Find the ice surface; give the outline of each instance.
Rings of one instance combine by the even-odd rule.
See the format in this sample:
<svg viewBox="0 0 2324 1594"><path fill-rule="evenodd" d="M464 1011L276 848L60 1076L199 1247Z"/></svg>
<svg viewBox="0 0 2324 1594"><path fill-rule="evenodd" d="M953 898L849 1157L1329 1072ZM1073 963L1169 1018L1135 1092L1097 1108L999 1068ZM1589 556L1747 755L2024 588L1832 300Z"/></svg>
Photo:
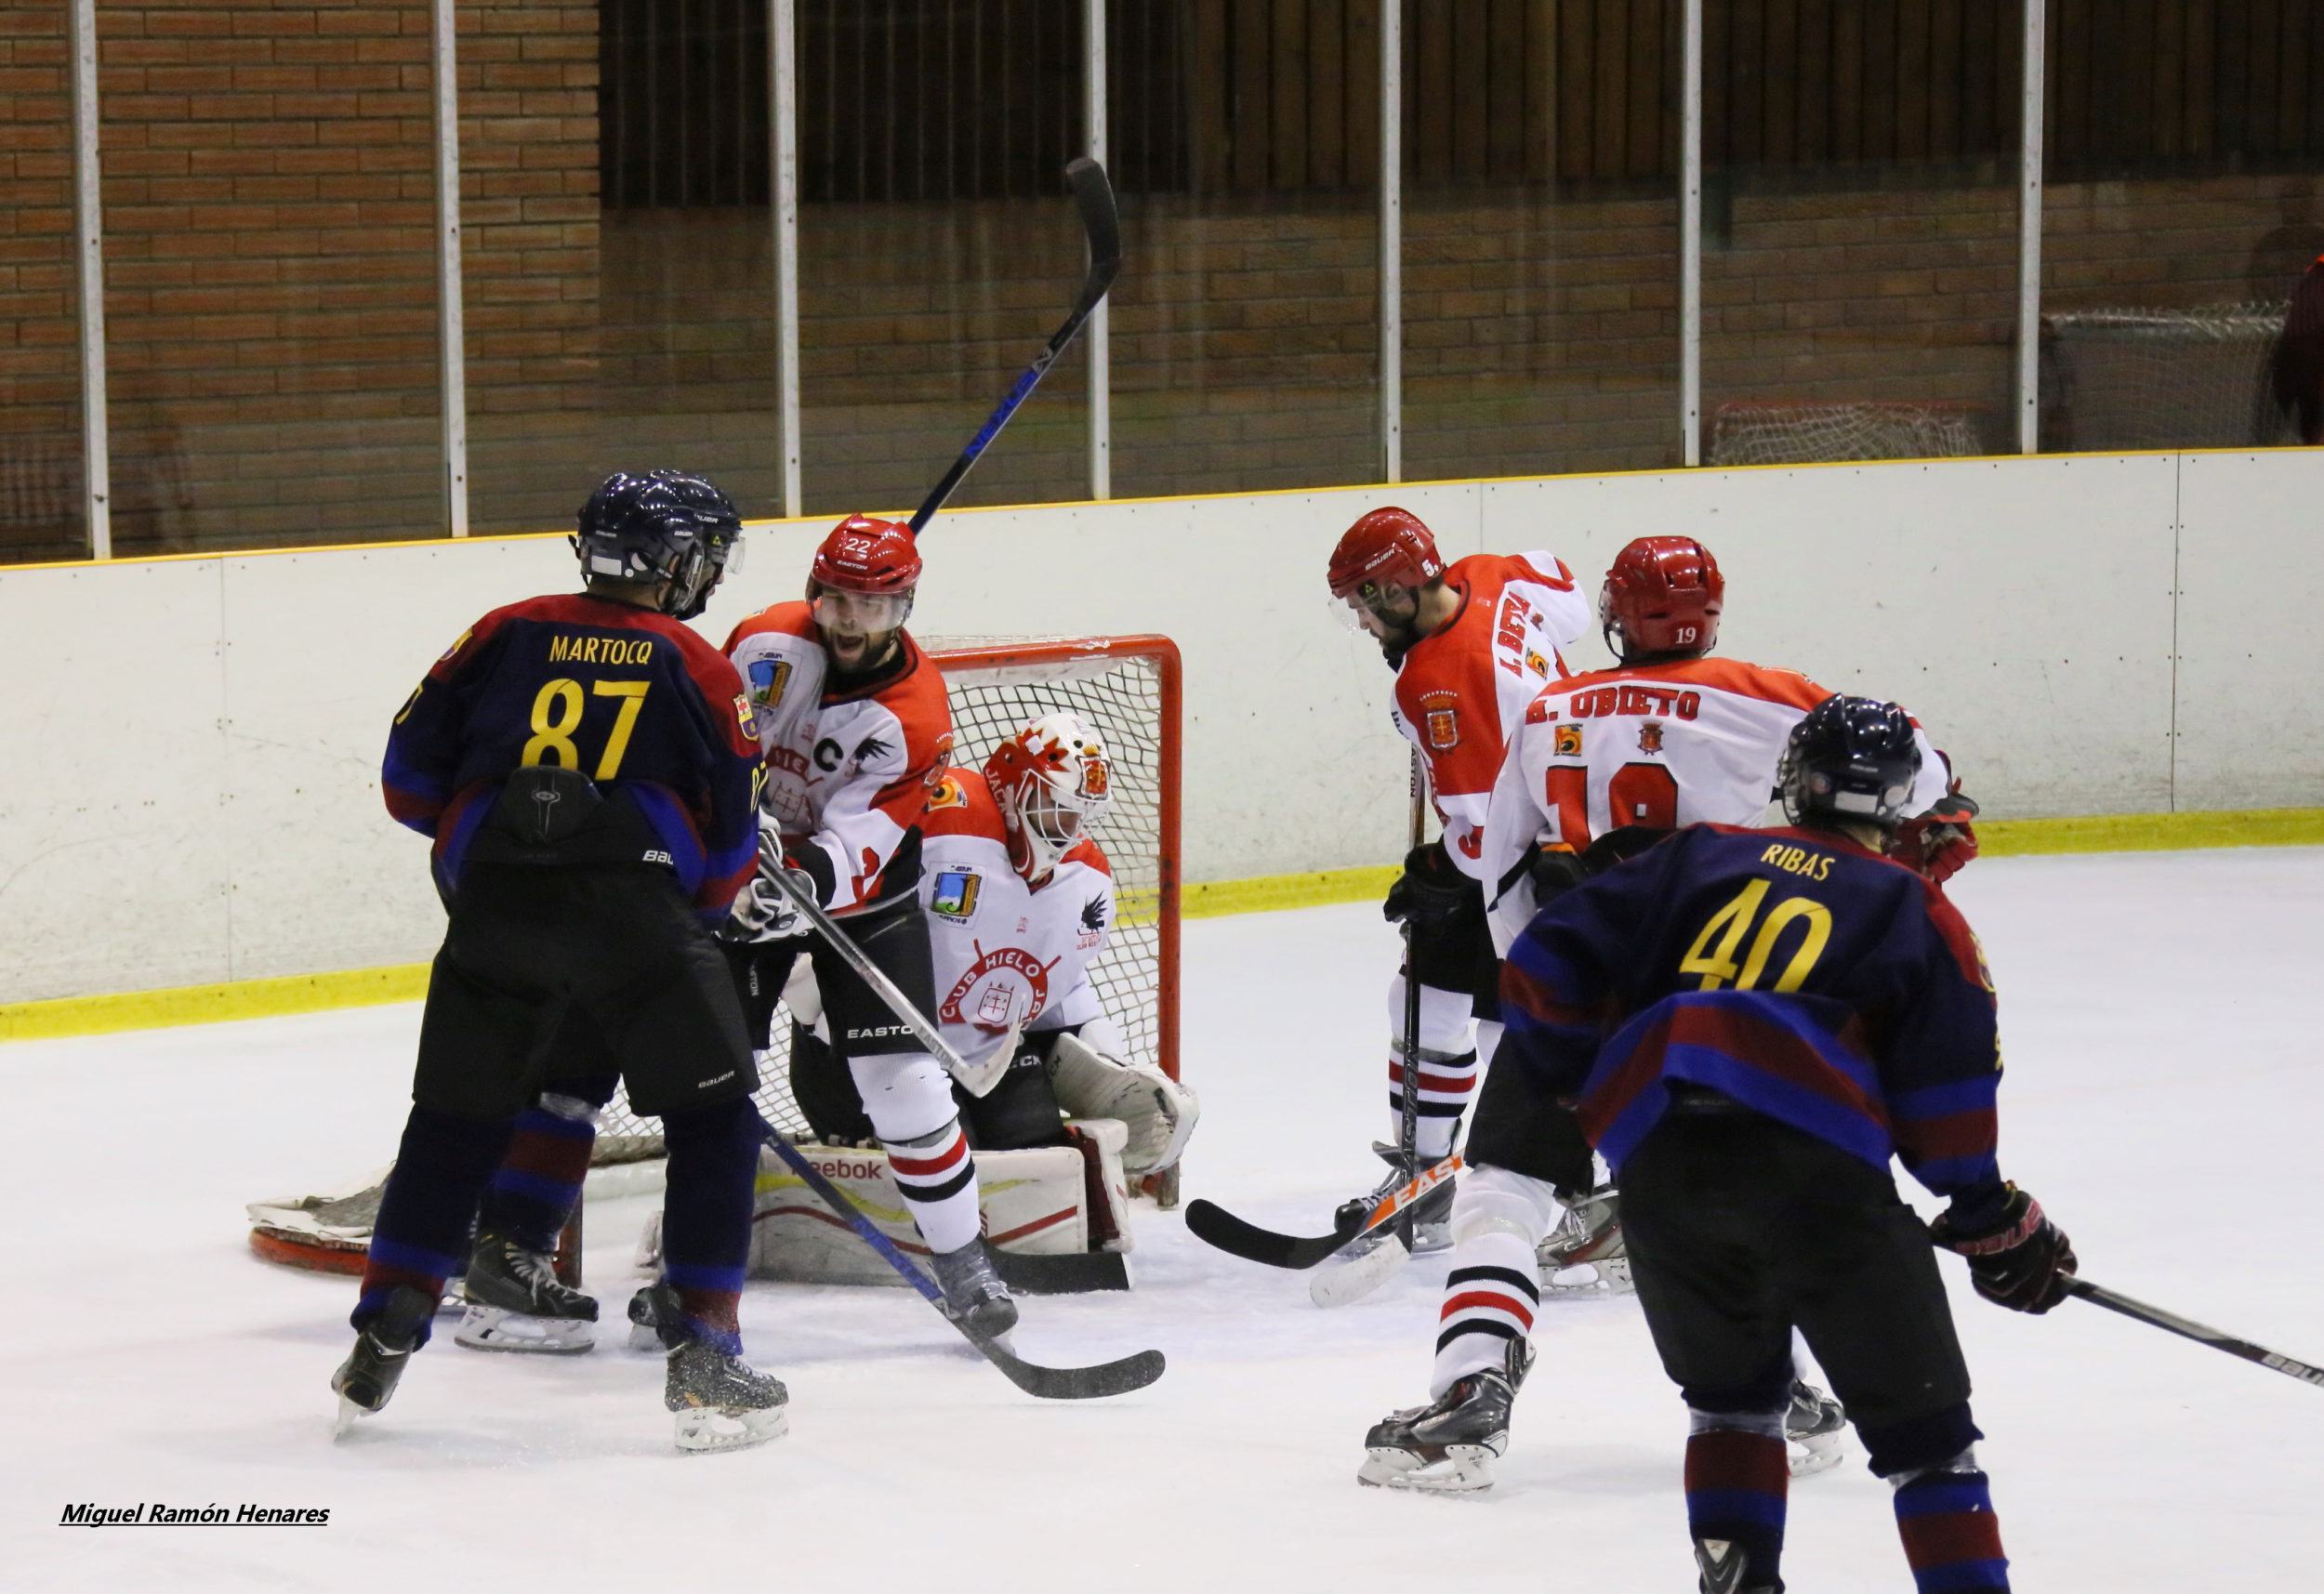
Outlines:
<svg viewBox="0 0 2324 1594"><path fill-rule="evenodd" d="M1631 1301L1550 1303L1499 1488L1459 1502L1361 1490L1353 1481L1367 1424L1423 1393L1443 1261L1419 1263L1358 1306L1318 1311L1301 1276L1248 1267L1190 1241L1174 1217L1142 1214L1133 1295L1028 1303L1019 1350L1060 1363L1159 1345L1172 1366L1155 1389L1108 1403L1045 1404L1016 1393L904 1291L754 1285L743 1308L752 1354L791 1386L792 1435L744 1455L689 1458L670 1447L657 1360L613 1348L558 1361L467 1353L440 1334L386 1412L335 1446L326 1377L344 1351L352 1283L271 1269L244 1251L244 1202L335 1183L388 1160L401 1119L418 1009L405 1007L0 1048L16 1132L0 1168L0 1253L15 1307L0 1323L0 1589L356 1589L455 1581L463 1588L798 1588L826 1579L981 1590L1677 1590L1692 1587L1677 1480L1684 1422ZM2002 1161L2070 1230L2091 1277L2310 1360L2324 1358L2324 1190L2313 1155L2324 1099L2315 1028L2324 850L1981 861L1955 884L2000 981L2007 1058ZM2001 1522L2024 1590L2315 1590L2324 1539L2324 1392L2075 1302L2035 1321L1978 1302L1948 1262ZM1384 981L1394 941L1367 905L1203 921L1186 927L1186 1055L1205 1104L1187 1186L1254 1218L1309 1232L1378 1174L1366 1144L1384 1128ZM1908 1589L1885 1495L1857 1454L1794 1491L1787 1575L1800 1591ZM329 1507L324 1529L75 1531L54 1525L67 1503ZM641 1202L591 1207L588 1270L618 1319Z"/></svg>

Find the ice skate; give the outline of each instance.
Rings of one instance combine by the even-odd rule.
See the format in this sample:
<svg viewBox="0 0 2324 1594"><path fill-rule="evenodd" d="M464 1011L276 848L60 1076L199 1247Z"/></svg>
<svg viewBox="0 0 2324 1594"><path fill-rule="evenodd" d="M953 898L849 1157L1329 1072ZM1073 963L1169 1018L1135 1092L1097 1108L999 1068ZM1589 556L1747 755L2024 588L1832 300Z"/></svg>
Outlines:
<svg viewBox="0 0 2324 1594"><path fill-rule="evenodd" d="M972 1239L968 1245L951 1252L931 1254L931 1261L944 1298L944 1311L982 1338L998 1340L1019 1322L1018 1309L994 1269L981 1239Z"/></svg>
<svg viewBox="0 0 2324 1594"><path fill-rule="evenodd" d="M1367 1457L1358 1471L1358 1481L1367 1485L1445 1493L1469 1493L1488 1489L1494 1482L1492 1466L1506 1451L1513 1397L1532 1359L1529 1348L1512 1341L1507 1367L1488 1368L1460 1378L1429 1405L1394 1412L1373 1426L1366 1437Z"/></svg>
<svg viewBox="0 0 2324 1594"><path fill-rule="evenodd" d="M1618 1214L1618 1192L1608 1184L1570 1205L1559 1224L1538 1247L1537 1255L1543 1293L1568 1297L1608 1296L1632 1293L1633 1287Z"/></svg>
<svg viewBox="0 0 2324 1594"><path fill-rule="evenodd" d="M1800 1379L1791 1386L1791 1403L1784 1418L1789 1474L1794 1477L1810 1476L1830 1469L1842 1460L1842 1437L1847 1419L1843 1406L1830 1394Z"/></svg>
<svg viewBox="0 0 2324 1594"><path fill-rule="evenodd" d="M514 1238L487 1231L479 1233L462 1283L467 1308L454 1337L456 1343L469 1349L573 1355L593 1348L599 1304L595 1298L558 1280L551 1257L525 1246Z"/></svg>
<svg viewBox="0 0 2324 1594"><path fill-rule="evenodd" d="M675 1442L680 1450L707 1452L745 1448L782 1437L787 1432L787 1390L776 1377L755 1371L738 1356L728 1354L703 1340L689 1337L668 1352L665 1404L675 1416Z"/></svg>
<svg viewBox="0 0 2324 1594"><path fill-rule="evenodd" d="M640 1288L633 1296L626 1311L630 1324L629 1350L644 1351L665 1350L674 1348L674 1341L665 1337L663 1324L674 1324L678 1319L675 1291L667 1284L657 1283Z"/></svg>
<svg viewBox="0 0 2324 1594"><path fill-rule="evenodd" d="M1415 1256L1448 1250L1452 1244L1449 1228L1456 1179L1447 1179L1418 1199L1407 1209L1412 1219L1412 1250ZM1372 1150L1389 1165L1390 1172L1371 1193L1342 1203L1335 1212L1335 1223L1360 1220L1381 1202L1408 1182L1399 1148L1375 1140ZM1348 1256L1360 1257L1391 1241L1397 1225L1393 1221L1383 1223L1347 1248Z"/></svg>
<svg viewBox="0 0 2324 1594"><path fill-rule="evenodd" d="M1775 1594L1775 1585L1750 1580L1750 1554L1737 1545L1726 1540L1698 1539L1695 1541L1695 1553L1699 1574L1698 1594Z"/></svg>
<svg viewBox="0 0 2324 1594"><path fill-rule="evenodd" d="M435 1299L418 1289L401 1284L391 1291L381 1314L357 1333L355 1347L331 1377L331 1387L340 1397L336 1433L344 1435L359 1416L376 1414L388 1403L436 1305Z"/></svg>

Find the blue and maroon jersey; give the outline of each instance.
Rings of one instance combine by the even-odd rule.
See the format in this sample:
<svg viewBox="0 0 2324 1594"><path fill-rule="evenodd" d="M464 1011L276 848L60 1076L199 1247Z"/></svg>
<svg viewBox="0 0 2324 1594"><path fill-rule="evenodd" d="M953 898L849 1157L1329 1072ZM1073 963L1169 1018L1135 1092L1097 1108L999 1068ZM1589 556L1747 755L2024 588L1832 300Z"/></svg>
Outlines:
<svg viewBox="0 0 2324 1594"><path fill-rule="evenodd" d="M1530 1068L1555 1095L1575 1100L1584 1133L1617 1169L1682 1089L1716 1093L1884 1167L1893 1153L1930 1190L1942 1195L1996 1181L1996 1093L2000 1074L1993 990L1973 932L1939 889L1910 870L1830 831L1700 825L1684 829L1641 856L1554 899L1512 945L1500 986L1506 1034L1495 1065Z"/></svg>
<svg viewBox="0 0 2324 1594"><path fill-rule="evenodd" d="M685 625L665 614L582 594L540 597L491 612L460 636L430 669L393 721L381 774L386 805L394 819L434 838L434 869L440 889L451 893L470 842L509 773L522 766L578 768L607 797L631 804L660 842L667 863L705 919L720 920L755 868L759 749L739 678L729 661Z"/></svg>

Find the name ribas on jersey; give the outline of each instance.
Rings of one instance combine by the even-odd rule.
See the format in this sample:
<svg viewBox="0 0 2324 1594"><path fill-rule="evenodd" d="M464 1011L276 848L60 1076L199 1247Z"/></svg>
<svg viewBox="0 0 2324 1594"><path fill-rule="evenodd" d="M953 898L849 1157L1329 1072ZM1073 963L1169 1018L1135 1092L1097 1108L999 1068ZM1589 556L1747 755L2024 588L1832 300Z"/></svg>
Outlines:
<svg viewBox="0 0 2324 1594"><path fill-rule="evenodd" d="M615 665L640 665L652 664L655 645L650 638L581 636L559 632L549 637L548 655L549 662Z"/></svg>

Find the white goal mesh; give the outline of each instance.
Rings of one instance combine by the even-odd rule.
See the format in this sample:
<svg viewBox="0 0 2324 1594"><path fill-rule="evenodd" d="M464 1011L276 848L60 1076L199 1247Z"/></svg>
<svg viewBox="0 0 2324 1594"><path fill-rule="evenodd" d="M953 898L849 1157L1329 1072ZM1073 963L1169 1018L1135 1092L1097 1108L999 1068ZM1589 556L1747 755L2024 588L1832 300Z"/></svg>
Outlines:
<svg viewBox="0 0 2324 1594"><path fill-rule="evenodd" d="M2182 310L2100 310L2043 315L2040 362L2042 446L2045 450L2093 452L2156 448L2253 446L2297 442L2293 428L2273 403L2268 378L2269 358L2286 320L2286 304L2244 303Z"/></svg>
<svg viewBox="0 0 2324 1594"><path fill-rule="evenodd" d="M1972 456L1988 452L1989 412L1985 405L1963 402L1739 400L1720 403L1714 410L1706 462L1713 467Z"/></svg>
<svg viewBox="0 0 2324 1594"><path fill-rule="evenodd" d="M1178 1076L1176 999L1177 951L1178 655L1163 637L1056 639L931 639L925 645L946 677L954 726L956 765L979 768L998 742L1043 714L1070 708L1100 731L1113 758L1111 804L1093 833L1111 864L1117 893L1116 923L1091 973L1103 1003L1121 1029L1130 1062L1155 1063ZM809 1127L788 1087L789 1022L778 1012L757 1100L769 1126L802 1137ZM619 1092L602 1116L592 1162L601 1165L662 1155L658 1125L634 1115Z"/></svg>

